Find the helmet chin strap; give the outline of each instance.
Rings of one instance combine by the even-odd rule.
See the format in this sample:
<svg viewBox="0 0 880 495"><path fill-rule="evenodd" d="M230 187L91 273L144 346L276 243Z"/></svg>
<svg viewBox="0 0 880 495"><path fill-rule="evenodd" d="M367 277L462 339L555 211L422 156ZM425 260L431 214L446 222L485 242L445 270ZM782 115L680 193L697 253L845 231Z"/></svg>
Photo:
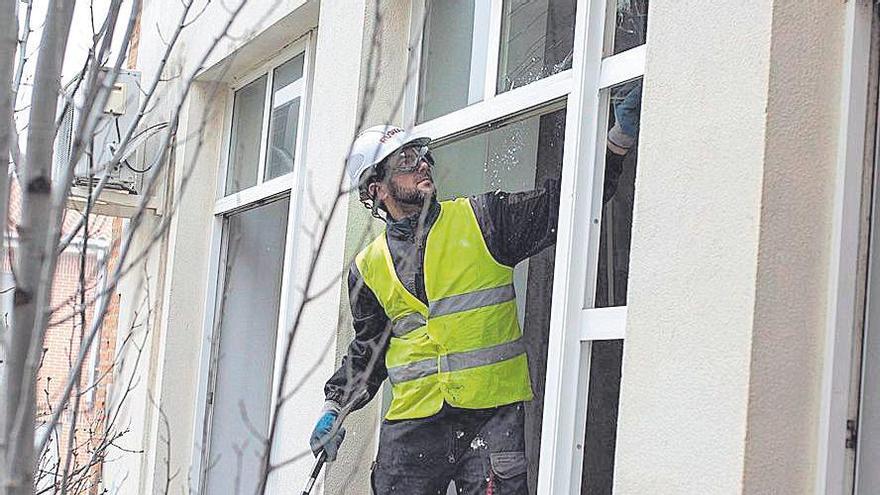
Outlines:
<svg viewBox="0 0 880 495"><path fill-rule="evenodd" d="M372 203L371 210L371 215L375 218L382 220L386 219L385 218L379 214L380 207L380 203L379 201L375 199L371 199Z"/></svg>

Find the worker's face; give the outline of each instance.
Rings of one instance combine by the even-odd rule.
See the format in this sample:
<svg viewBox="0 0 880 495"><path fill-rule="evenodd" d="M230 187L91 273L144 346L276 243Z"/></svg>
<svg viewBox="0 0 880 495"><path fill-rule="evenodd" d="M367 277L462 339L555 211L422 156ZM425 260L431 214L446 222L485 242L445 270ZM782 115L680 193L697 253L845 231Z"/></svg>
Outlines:
<svg viewBox="0 0 880 495"><path fill-rule="evenodd" d="M436 191L432 174L432 167L426 157L428 147L406 147L398 154L391 156L387 164L389 172L385 182L387 186L387 194L396 202L408 205L421 205L432 198Z"/></svg>

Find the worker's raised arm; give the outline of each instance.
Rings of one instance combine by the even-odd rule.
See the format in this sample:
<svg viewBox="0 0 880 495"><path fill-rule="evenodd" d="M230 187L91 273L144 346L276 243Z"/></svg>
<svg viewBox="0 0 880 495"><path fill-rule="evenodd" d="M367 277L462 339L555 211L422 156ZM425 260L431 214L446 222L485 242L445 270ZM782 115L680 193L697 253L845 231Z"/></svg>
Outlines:
<svg viewBox="0 0 880 495"><path fill-rule="evenodd" d="M559 181L555 179L546 179L540 188L529 191L513 192L496 191L475 196L470 199L489 251L498 262L511 267L555 243L558 217L559 193Z"/></svg>

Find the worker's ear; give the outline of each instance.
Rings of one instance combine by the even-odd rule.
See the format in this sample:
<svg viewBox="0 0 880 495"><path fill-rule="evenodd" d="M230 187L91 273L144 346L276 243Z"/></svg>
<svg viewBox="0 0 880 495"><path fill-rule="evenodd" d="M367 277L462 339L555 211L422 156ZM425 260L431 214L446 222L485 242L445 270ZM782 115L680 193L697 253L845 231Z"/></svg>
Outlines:
<svg viewBox="0 0 880 495"><path fill-rule="evenodd" d="M368 190L370 194L374 201L384 202L388 196L387 187L383 182L374 182L368 185Z"/></svg>

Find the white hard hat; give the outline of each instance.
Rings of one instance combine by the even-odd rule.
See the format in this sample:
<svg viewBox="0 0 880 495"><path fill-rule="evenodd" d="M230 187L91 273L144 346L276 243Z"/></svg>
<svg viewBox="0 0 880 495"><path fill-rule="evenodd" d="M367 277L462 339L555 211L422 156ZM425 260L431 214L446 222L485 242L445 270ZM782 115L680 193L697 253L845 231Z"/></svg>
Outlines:
<svg viewBox="0 0 880 495"><path fill-rule="evenodd" d="M399 127L390 125L378 125L370 128L358 135L353 144L346 165L347 171L353 187L358 187L364 172L372 168L394 152L407 145L425 146L429 144L432 139L414 135Z"/></svg>

